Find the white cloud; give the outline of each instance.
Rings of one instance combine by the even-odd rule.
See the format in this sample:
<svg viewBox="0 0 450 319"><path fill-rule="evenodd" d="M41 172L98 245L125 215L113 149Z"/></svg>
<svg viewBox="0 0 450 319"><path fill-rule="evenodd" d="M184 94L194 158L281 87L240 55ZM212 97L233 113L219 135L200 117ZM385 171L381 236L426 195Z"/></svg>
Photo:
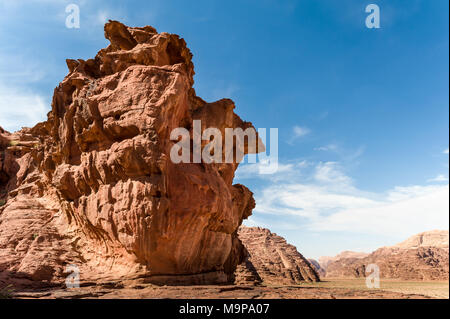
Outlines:
<svg viewBox="0 0 450 319"><path fill-rule="evenodd" d="M418 185L412 186L399 186L395 187L387 192L386 199L391 202L401 201L425 195L433 192L441 188L439 187L441 186L431 185L422 186Z"/></svg>
<svg viewBox="0 0 450 319"><path fill-rule="evenodd" d="M259 227L266 228L272 230L276 228L280 228L284 230L290 230L294 231L298 230L297 226L293 223L276 220L271 220L270 223L266 223L264 220L259 218L252 215L247 219L243 221L243 225L250 227Z"/></svg>
<svg viewBox="0 0 450 319"><path fill-rule="evenodd" d="M307 128L306 127L294 126L293 131L294 137L297 138L302 137L309 134L310 132L311 131Z"/></svg>
<svg viewBox="0 0 450 319"><path fill-rule="evenodd" d="M315 175L314 177L317 182L331 186L332 185L339 185L339 187L351 187L352 183L352 180L342 172L340 168L336 162L328 162L322 163L321 161L316 167Z"/></svg>
<svg viewBox="0 0 450 319"><path fill-rule="evenodd" d="M43 64L33 55L31 51L25 49L18 53L10 48L3 47L0 53L0 126L9 131L15 131L25 127L31 127L41 121L45 120L47 112L50 110L50 103L46 102L48 98L29 88L44 79L51 66Z"/></svg>
<svg viewBox="0 0 450 319"><path fill-rule="evenodd" d="M305 127L298 126L294 126L292 130L291 136L288 140L287 143L291 145L298 139L304 137L312 132L311 131L309 128Z"/></svg>
<svg viewBox="0 0 450 319"><path fill-rule="evenodd" d="M108 20L108 13L105 11L99 11L97 14L97 19L98 23L103 25L104 23L105 25Z"/></svg>
<svg viewBox="0 0 450 319"><path fill-rule="evenodd" d="M418 195L395 201L388 200L376 202L365 207L354 208L350 207L341 210L335 213L320 219L312 224L311 228L316 230L339 231L397 236L401 234L405 237L412 234L432 229L448 229L449 219L448 211L449 209L449 186L445 185L437 188L431 188L427 191Z"/></svg>
<svg viewBox="0 0 450 319"><path fill-rule="evenodd" d="M442 152L444 153L442 154L447 154L448 156L449 152L449 148L448 148Z"/></svg>
<svg viewBox="0 0 450 319"><path fill-rule="evenodd" d="M448 229L448 217L449 189L448 185L420 185L401 187L396 187L383 193L372 193L363 191L355 187L351 178L344 174L338 163L333 162L317 163L308 177L304 175L302 179L281 180L281 182L271 184L255 194L257 206L255 210L255 214L289 215L302 217L302 224L297 227L312 231L338 231L358 234L362 233L389 236L409 235L431 229Z"/></svg>
<svg viewBox="0 0 450 319"><path fill-rule="evenodd" d="M255 211L261 213L295 215L311 219L305 223L320 219L323 214L328 214L340 209L351 207L354 208L364 207L374 203L371 199L350 194L342 193L328 189L326 187L308 184L293 184L289 185L285 184L267 188L256 198L257 206Z"/></svg>
<svg viewBox="0 0 450 319"><path fill-rule="evenodd" d="M364 154L365 150L365 146L364 145L360 146L356 149L346 149L342 147L337 144L330 144L314 148L315 151L330 152L331 152L339 156L340 160L346 162L352 162Z"/></svg>
<svg viewBox="0 0 450 319"><path fill-rule="evenodd" d="M266 165L262 162L251 164L240 164L237 170L235 175L235 179L237 180L256 179L254 178L262 179L266 179L274 181L279 181L283 180L285 181L290 180L294 177L302 174L303 169L307 168L311 164L305 160L295 162L289 163L278 163L278 168L276 174L261 174L262 169L261 171L260 167Z"/></svg>
<svg viewBox="0 0 450 319"><path fill-rule="evenodd" d="M257 178L271 178L275 175L269 174L260 174L260 167L265 164L258 162L260 163L248 164L241 164L236 172L235 177L237 180ZM278 164L277 176L284 173L292 173L294 169L294 164Z"/></svg>
<svg viewBox="0 0 450 319"><path fill-rule="evenodd" d="M442 174L440 174L434 178L428 180L428 182L435 182L439 183L440 182L448 182L449 180L450 179L446 176Z"/></svg>
<svg viewBox="0 0 450 319"><path fill-rule="evenodd" d="M336 144L328 144L328 145L315 148L313 149L316 151L337 151L338 147Z"/></svg>
<svg viewBox="0 0 450 319"><path fill-rule="evenodd" d="M0 88L2 88L2 93L11 89L11 87L23 87L31 83L36 83L45 78L46 75L44 66L41 62L37 60L32 51L22 50L22 52L18 53L10 47L8 48L3 47L0 53Z"/></svg>
<svg viewBox="0 0 450 319"><path fill-rule="evenodd" d="M100 9L96 9L101 6L93 5L90 7L81 9L88 11L87 16L87 24L92 25L96 27L98 26L102 26L110 20L117 20L126 24L127 20L127 16L126 12L118 8L107 6L102 5ZM152 17L152 20L154 13L149 13L149 18Z"/></svg>
<svg viewBox="0 0 450 319"><path fill-rule="evenodd" d="M49 106L45 103L45 99L41 96L30 91L24 88L20 89L13 87L6 87L0 83L0 126L9 131L15 131L20 129L23 127L31 127L41 121L46 120L46 115L49 110Z"/></svg>

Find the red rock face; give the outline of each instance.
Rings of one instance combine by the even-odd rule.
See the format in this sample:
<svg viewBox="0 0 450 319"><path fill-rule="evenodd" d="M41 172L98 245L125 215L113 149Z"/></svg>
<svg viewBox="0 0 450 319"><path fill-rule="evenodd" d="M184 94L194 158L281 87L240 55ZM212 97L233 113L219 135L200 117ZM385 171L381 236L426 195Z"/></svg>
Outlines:
<svg viewBox="0 0 450 319"><path fill-rule="evenodd" d="M319 276L312 264L298 252L295 246L288 244L284 238L272 233L267 229L256 227L249 227L241 226L239 230L239 237L244 245L247 253L243 263L237 267L235 279L236 284L259 284L261 283L269 285L293 285L305 282L313 282L320 281Z"/></svg>
<svg viewBox="0 0 450 319"><path fill-rule="evenodd" d="M243 248L237 236L237 229L254 208L252 193L245 186L232 184L238 163L222 164L174 164L170 159L170 150L175 142L169 139L172 129L183 127L191 131L193 120L202 120L202 127L216 127L224 134L225 128L250 128L252 123L243 122L233 111L235 103L226 99L209 104L197 97L192 87L194 72L191 54L184 41L175 35L164 33L158 34L153 27L130 28L113 21L105 24L105 36L112 43L91 60L66 60L70 72L55 90L51 110L47 121L13 134L0 131L0 270L0 280L20 278L21 282L30 284L34 281L61 282L65 276L65 265L72 264L79 266L81 280L144 276L151 282L174 283L214 283L231 281L237 264L241 262ZM256 151L245 145L245 153Z"/></svg>
<svg viewBox="0 0 450 319"><path fill-rule="evenodd" d="M368 265L375 264L379 267L380 273L380 278L422 281L440 280L444 281L449 279L449 231L429 231L410 237L406 241L390 247L383 247L365 256L363 255L340 254L326 266L326 276L330 278L348 278L363 277L367 276L366 269Z"/></svg>

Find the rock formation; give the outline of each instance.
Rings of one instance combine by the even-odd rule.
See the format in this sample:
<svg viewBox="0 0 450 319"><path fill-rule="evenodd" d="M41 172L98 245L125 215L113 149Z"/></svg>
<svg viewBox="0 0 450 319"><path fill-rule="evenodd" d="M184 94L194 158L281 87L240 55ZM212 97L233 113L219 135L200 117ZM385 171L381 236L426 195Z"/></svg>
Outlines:
<svg viewBox="0 0 450 319"><path fill-rule="evenodd" d="M193 120L202 120L202 128L218 128L224 137L224 128L254 128L250 123L242 121L234 112L235 104L227 98L210 104L197 97L193 88L194 69L191 54L184 40L173 34L159 33L151 26L132 28L115 21L105 24L105 36L111 43L107 48L100 50L93 60L67 60L68 74L55 90L47 121L11 134L0 128L0 280L24 285L62 283L70 272L67 265L79 267L81 281L94 281L101 278L114 279L142 276L152 282L169 284L222 283L231 281L236 267L245 255L237 231L243 220L249 216L255 204L251 193L245 186L231 184L239 162L205 164L173 163L170 159L170 151L175 142L170 139L171 131L179 126L192 132ZM245 154L257 151L245 143ZM260 143L258 152L264 149Z"/></svg>
<svg viewBox="0 0 450 319"><path fill-rule="evenodd" d="M369 255L369 253L360 252L348 251L344 251L333 257L329 256L324 256L320 257L318 261L322 269L327 270L329 264L335 261L342 259L358 259L363 258Z"/></svg>
<svg viewBox="0 0 450 319"><path fill-rule="evenodd" d="M244 262L238 266L235 276L237 284L258 284L263 283L269 285L287 285L298 284L302 282L319 281L319 276L309 261L302 256L297 250L295 246L288 244L285 239L271 232L267 229L256 227L248 227L242 226L239 230L239 237L248 252Z"/></svg>
<svg viewBox="0 0 450 319"><path fill-rule="evenodd" d="M433 231L422 233L414 236L399 244L389 247L383 247L362 258L346 257L337 259L329 263L326 268L326 276L330 278L344 277L365 277L367 264L376 264L380 269L380 277L383 278L407 280L449 280L449 231Z"/></svg>
<svg viewBox="0 0 450 319"><path fill-rule="evenodd" d="M392 246L392 248L411 249L422 247L447 248L449 248L449 231L439 230L432 231L424 232L413 236L402 242Z"/></svg>

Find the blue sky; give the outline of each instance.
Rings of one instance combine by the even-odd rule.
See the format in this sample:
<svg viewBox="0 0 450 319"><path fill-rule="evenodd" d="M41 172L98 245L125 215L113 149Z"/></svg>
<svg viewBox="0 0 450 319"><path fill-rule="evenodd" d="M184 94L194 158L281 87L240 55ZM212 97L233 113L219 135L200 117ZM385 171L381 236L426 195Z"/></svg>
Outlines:
<svg viewBox="0 0 450 319"><path fill-rule="evenodd" d="M194 54L196 92L208 102L227 97L236 101L236 111L242 118L253 122L257 128L279 128L280 170L269 177L255 174L255 165L242 165L235 180L250 187L255 193L257 207L248 224L265 226L285 237L309 258L335 254L342 250L372 250L380 246L393 244L415 233L432 229L448 229L448 180L449 86L448 0L409 0L399 1L377 0L322 0L164 1L0 0L0 125L11 131L45 119L54 89L67 73L65 58L90 58L108 44L103 35L103 23L108 19L116 19L133 26L153 25L158 31L181 34ZM365 7L371 3L377 4L381 11L381 29L367 29ZM65 8L70 2L80 6L81 29L67 29Z"/></svg>

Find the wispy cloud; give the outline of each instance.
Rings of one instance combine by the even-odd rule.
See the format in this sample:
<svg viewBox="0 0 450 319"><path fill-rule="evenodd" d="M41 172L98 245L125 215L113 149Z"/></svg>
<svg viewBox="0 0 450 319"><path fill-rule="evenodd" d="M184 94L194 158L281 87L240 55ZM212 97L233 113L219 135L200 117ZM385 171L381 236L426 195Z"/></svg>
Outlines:
<svg viewBox="0 0 450 319"><path fill-rule="evenodd" d="M315 173L314 177L317 182L322 184L331 185L339 185L339 187L350 187L353 183L351 178L344 174L340 168L337 162L326 162L317 164Z"/></svg>
<svg viewBox="0 0 450 319"><path fill-rule="evenodd" d="M87 6L80 8L80 10L87 11L86 14L87 17L86 22L88 26L91 25L95 27L102 26L109 20L117 20L127 24L127 12L124 10L119 9L121 8L116 8L112 7L107 4L100 6L94 4L91 6Z"/></svg>
<svg viewBox="0 0 450 319"><path fill-rule="evenodd" d="M45 72L40 64L32 58L27 59L24 55L2 50L0 53L0 126L9 131L15 131L25 127L31 127L41 121L45 120L47 113L50 109L49 99L31 88L33 84L37 83L45 77Z"/></svg>
<svg viewBox="0 0 450 319"><path fill-rule="evenodd" d="M31 127L41 121L45 120L46 114L49 110L49 107L45 101L45 98L25 88L8 87L4 86L0 83L0 126L9 131L15 131L23 127Z"/></svg>
<svg viewBox="0 0 450 319"><path fill-rule="evenodd" d="M449 148L448 148L442 152L444 153L442 154L447 154L448 156L449 152Z"/></svg>
<svg viewBox="0 0 450 319"><path fill-rule="evenodd" d="M440 174L434 178L428 180L428 182L448 182L449 180L450 179L446 176L442 174Z"/></svg>
<svg viewBox="0 0 450 319"><path fill-rule="evenodd" d="M278 163L278 168L276 174L260 174L261 170L260 167L265 164L260 162L253 164L241 164L238 168L235 175L235 180L238 181L240 180L257 179L271 180L273 182L282 181L286 181L301 177L303 173L310 165L309 161L303 160L298 161L294 161L286 163Z"/></svg>
<svg viewBox="0 0 450 319"><path fill-rule="evenodd" d="M331 152L337 155L340 159L340 161L347 162L353 162L364 154L366 147L362 145L355 149L350 149L344 148L341 146L335 143L331 143L326 145L314 148L314 151L327 152Z"/></svg>
<svg viewBox="0 0 450 319"><path fill-rule="evenodd" d="M449 217L448 213L449 207L449 185L430 188L424 187L422 193L418 194L401 194L405 198L399 200L393 201L386 199L372 203L363 207L347 207L313 222L310 228L321 231L341 231L368 234L388 235L392 236L401 234L405 237L409 235L431 229L448 229ZM396 197L399 195L391 192L388 197Z"/></svg>
<svg viewBox="0 0 450 319"><path fill-rule="evenodd" d="M385 192L376 193L363 191L355 186L352 178L346 175L338 163L334 162L321 162L314 165L307 176L307 170L303 172L302 179L281 179L257 191L255 196L257 204L255 214L268 214L278 216L283 215L301 218L301 224L296 227L311 231L334 231L358 234L369 234L391 236L397 236L401 233L407 236L425 229L448 228L448 213L449 191L448 185L429 185L399 186Z"/></svg>
<svg viewBox="0 0 450 319"><path fill-rule="evenodd" d="M109 16L108 12L102 10L97 13L97 22L100 24L105 24L108 20L108 14Z"/></svg>
<svg viewBox="0 0 450 319"><path fill-rule="evenodd" d="M309 134L310 133L310 129L306 128L307 127L294 126L293 130L294 136L294 137L299 138L297 137L302 137Z"/></svg>
<svg viewBox="0 0 450 319"><path fill-rule="evenodd" d="M315 148L313 149L316 151L336 151L338 150L338 146L335 144L329 144L327 145Z"/></svg>
<svg viewBox="0 0 450 319"><path fill-rule="evenodd" d="M46 76L42 63L37 59L35 55L33 57L33 52L28 50L23 50L19 53L15 49L4 47L0 51L0 84L4 87L18 86L22 87L42 80Z"/></svg>
<svg viewBox="0 0 450 319"><path fill-rule="evenodd" d="M301 126L294 126L292 129L291 133L291 137L288 139L287 143L292 145L295 141L310 134L311 132L311 130L309 128Z"/></svg>

